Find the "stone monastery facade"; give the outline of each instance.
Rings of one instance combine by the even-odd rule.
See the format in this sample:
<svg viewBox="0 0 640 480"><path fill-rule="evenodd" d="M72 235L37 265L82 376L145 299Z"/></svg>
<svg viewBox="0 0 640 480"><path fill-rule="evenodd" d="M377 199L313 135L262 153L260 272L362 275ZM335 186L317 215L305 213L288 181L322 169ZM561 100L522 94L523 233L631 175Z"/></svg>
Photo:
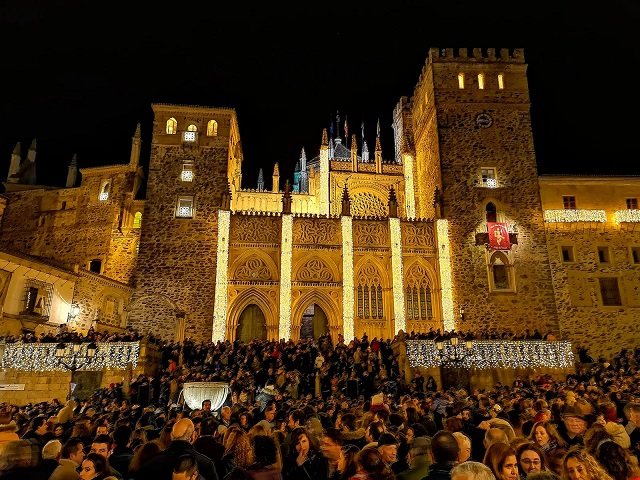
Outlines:
<svg viewBox="0 0 640 480"><path fill-rule="evenodd" d="M353 136L348 147L325 131L318 133L319 155L308 160L303 150L292 181L282 178L275 164L272 189L266 191L261 170L256 189L241 189L243 154L235 109L156 104L145 200L135 196L145 175L139 163L141 142L139 125L133 139L129 163L78 170L73 159L65 189L35 183L35 141L24 160L19 145L13 153L1 205L0 270L3 330L55 326L65 323L82 330L94 324L115 329L131 326L172 340L190 337L199 340L297 338L328 332L333 336L393 337L398 331L505 329L547 332L590 348L591 353L610 355L639 342L640 330L635 327L640 309L640 229L634 230L639 215L640 179L632 177L539 176L536 167L524 52L520 49L431 49L411 97L401 97L393 112L394 154L386 159L378 136L372 153Z"/></svg>

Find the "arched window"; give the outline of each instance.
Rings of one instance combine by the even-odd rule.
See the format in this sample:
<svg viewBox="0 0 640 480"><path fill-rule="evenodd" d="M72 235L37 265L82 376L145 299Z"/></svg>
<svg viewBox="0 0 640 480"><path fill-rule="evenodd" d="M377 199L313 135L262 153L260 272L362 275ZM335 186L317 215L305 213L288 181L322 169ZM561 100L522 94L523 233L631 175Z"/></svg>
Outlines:
<svg viewBox="0 0 640 480"><path fill-rule="evenodd" d="M168 121L167 119L166 128L166 133L169 134L176 134L177 132L177 123L176 119L172 117Z"/></svg>
<svg viewBox="0 0 640 480"><path fill-rule="evenodd" d="M465 87L465 77L464 73L459 73L457 77L458 79L458 85L459 89L464 89Z"/></svg>
<svg viewBox="0 0 640 480"><path fill-rule="evenodd" d="M110 183L111 182L108 181L104 182L100 191L99 198L100 201L104 201L108 200L109 197Z"/></svg>
<svg viewBox="0 0 640 480"><path fill-rule="evenodd" d="M486 221L487 223L492 222L496 222L497 220L497 211L495 205L491 202L489 202L486 206Z"/></svg>
<svg viewBox="0 0 640 480"><path fill-rule="evenodd" d="M513 269L513 265L510 259L508 252L500 251L490 252L488 269L489 283L490 291L515 291L515 281Z"/></svg>
<svg viewBox="0 0 640 480"><path fill-rule="evenodd" d="M141 228L142 214L142 212L136 212L134 216L133 227L134 228Z"/></svg>
<svg viewBox="0 0 640 480"><path fill-rule="evenodd" d="M407 319L412 320L425 320L433 318L432 294L426 270L421 265L414 265L407 274L406 303L406 309Z"/></svg>
<svg viewBox="0 0 640 480"><path fill-rule="evenodd" d="M197 132L198 130L195 124L190 124L187 129L189 131L193 132Z"/></svg>
<svg viewBox="0 0 640 480"><path fill-rule="evenodd" d="M381 278L375 266L368 264L362 270L358 279L357 294L357 313L359 318L370 319L383 319L384 315L384 310L381 281Z"/></svg>
<svg viewBox="0 0 640 480"><path fill-rule="evenodd" d="M207 125L207 136L217 136L218 123L214 120L210 120Z"/></svg>

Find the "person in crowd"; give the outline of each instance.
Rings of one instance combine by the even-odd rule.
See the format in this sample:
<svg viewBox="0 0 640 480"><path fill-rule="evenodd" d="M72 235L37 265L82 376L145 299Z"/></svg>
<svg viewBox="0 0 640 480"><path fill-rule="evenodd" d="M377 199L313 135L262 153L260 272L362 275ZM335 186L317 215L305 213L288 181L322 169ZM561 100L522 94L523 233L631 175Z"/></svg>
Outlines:
<svg viewBox="0 0 640 480"><path fill-rule="evenodd" d="M638 459L626 448L613 441L604 441L598 448L596 452L595 458L605 469L612 478L623 480L636 480L640 479L640 469L638 465Z"/></svg>
<svg viewBox="0 0 640 480"><path fill-rule="evenodd" d="M41 452L41 460L37 466L30 473L30 480L48 480L58 465L58 462L61 457L62 444L59 440L54 439L45 444Z"/></svg>
<svg viewBox="0 0 640 480"><path fill-rule="evenodd" d="M79 438L72 438L63 443L58 461L58 465L50 475L49 480L76 480L80 477L78 471L85 457L84 446Z"/></svg>
<svg viewBox="0 0 640 480"><path fill-rule="evenodd" d="M109 473L107 461L105 457L96 453L89 453L82 462L78 480L103 480L110 476Z"/></svg>
<svg viewBox="0 0 640 480"><path fill-rule="evenodd" d="M355 458L356 464L356 474L352 476L349 480L394 480L393 472L389 469L382 459L379 451L375 448L364 448L357 453Z"/></svg>
<svg viewBox="0 0 640 480"><path fill-rule="evenodd" d="M356 455L360 450L358 447L352 444L348 444L341 447L336 468L337 472L336 478L339 480L348 480L357 473Z"/></svg>
<svg viewBox="0 0 640 480"><path fill-rule="evenodd" d="M217 430L218 422L212 415L204 418L200 424L200 434L193 444L194 448L200 453L208 457L213 461L217 471L218 477L222 479L222 472L217 470L225 451L224 445L217 440L215 435Z"/></svg>
<svg viewBox="0 0 640 480"><path fill-rule="evenodd" d="M116 427L113 433L113 442L114 446L110 456L109 457L109 464L117 471L125 475L127 474L131 460L133 456L134 452L129 446L132 434L132 429L130 425L126 424L123 424Z"/></svg>
<svg viewBox="0 0 640 480"><path fill-rule="evenodd" d="M351 412L348 412L341 416L340 423L342 430L342 435L344 444L351 444L356 446L360 449L364 447L368 443L365 437L365 429L357 426L357 418L355 414Z"/></svg>
<svg viewBox="0 0 640 480"><path fill-rule="evenodd" d="M171 442L167 449L150 458L146 463L141 466L137 478L157 480L169 480L171 477L173 466L181 455L190 454L196 458L200 475L206 480L219 480L212 460L196 451L192 444L195 438L195 427L192 420L184 418L175 422L171 431Z"/></svg>
<svg viewBox="0 0 640 480"><path fill-rule="evenodd" d="M427 480L442 480L450 478L450 472L457 462L459 454L459 448L458 443L452 432L444 430L440 430L431 438L431 463L428 475L423 478Z"/></svg>
<svg viewBox="0 0 640 480"><path fill-rule="evenodd" d="M377 442L377 448L381 455L383 461L394 474L397 474L409 468L406 460L397 458L398 448L400 443L396 435L389 432L381 434Z"/></svg>
<svg viewBox="0 0 640 480"><path fill-rule="evenodd" d="M412 443L407 458L408 468L396 475L399 480L420 480L428 475L431 462L429 455L430 449L430 439L425 436L415 437Z"/></svg>
<svg viewBox="0 0 640 480"><path fill-rule="evenodd" d="M544 471L548 470L547 460L546 455L540 446L533 442L529 442L527 441L516 448L516 454L520 473L523 478L532 472L539 471Z"/></svg>
<svg viewBox="0 0 640 480"><path fill-rule="evenodd" d="M343 446L342 433L338 428L331 427L324 430L324 433L320 441L320 451L323 457L327 460L328 468L328 480L336 480L340 479L341 475L338 469L338 464Z"/></svg>
<svg viewBox="0 0 640 480"><path fill-rule="evenodd" d="M38 415L32 419L30 423L29 428L24 434L21 438L24 439L34 439L43 447L49 440L53 439L53 435L49 429L49 425L47 419L44 415Z"/></svg>
<svg viewBox="0 0 640 480"><path fill-rule="evenodd" d="M614 480L594 457L588 453L580 445L569 448L563 459L562 470L562 477L569 480Z"/></svg>
<svg viewBox="0 0 640 480"><path fill-rule="evenodd" d="M138 446L135 450L128 469L128 475L130 480L145 480L141 475L142 468L149 460L157 455L163 450L163 446L159 440L151 440Z"/></svg>
<svg viewBox="0 0 640 480"><path fill-rule="evenodd" d="M265 435L258 435L252 439L252 447L254 455L254 462L245 470L256 480L282 480L282 463L280 455L280 449L273 437Z"/></svg>
<svg viewBox="0 0 640 480"><path fill-rule="evenodd" d="M567 449L567 445L564 439L560 436L555 427L550 421L546 420L534 423L529 439L542 448L546 455L548 462L548 467L560 476L562 468L562 461Z"/></svg>
<svg viewBox="0 0 640 480"><path fill-rule="evenodd" d="M584 445L584 441L583 437L590 425L590 420L576 404L566 407L562 413L562 422L558 426L558 432L565 441L569 447L575 445Z"/></svg>
<svg viewBox="0 0 640 480"><path fill-rule="evenodd" d="M197 459L189 453L187 453L178 457L173 465L172 474L172 480L196 480L199 476Z"/></svg>
<svg viewBox="0 0 640 480"><path fill-rule="evenodd" d="M495 477L490 468L482 463L473 461L466 461L456 465L450 472L451 480L495 480Z"/></svg>
<svg viewBox="0 0 640 480"><path fill-rule="evenodd" d="M459 463L464 462L470 460L471 456L471 439L461 431L452 432L457 441L459 446L459 452L458 461Z"/></svg>
<svg viewBox="0 0 640 480"><path fill-rule="evenodd" d="M514 448L507 444L500 442L498 442L491 445L486 451L483 463L489 467L497 480L519 480L519 472L516 452Z"/></svg>
<svg viewBox="0 0 640 480"><path fill-rule="evenodd" d="M110 464L109 459L112 453L113 444L113 440L109 434L98 434L93 440L91 444L90 451L91 453L95 453L102 456L106 462L107 476L114 476L120 480L124 480L124 476Z"/></svg>
<svg viewBox="0 0 640 480"><path fill-rule="evenodd" d="M319 447L315 443L314 437L310 435L305 427L299 427L292 432L291 441L288 454L285 458L283 464L283 480L326 480L328 477L328 462L320 453Z"/></svg>
<svg viewBox="0 0 640 480"><path fill-rule="evenodd" d="M225 431L223 439L223 445L225 450L218 466L221 479L225 478L234 468L239 467L246 470L253 462L253 453L251 447L250 435L235 424Z"/></svg>

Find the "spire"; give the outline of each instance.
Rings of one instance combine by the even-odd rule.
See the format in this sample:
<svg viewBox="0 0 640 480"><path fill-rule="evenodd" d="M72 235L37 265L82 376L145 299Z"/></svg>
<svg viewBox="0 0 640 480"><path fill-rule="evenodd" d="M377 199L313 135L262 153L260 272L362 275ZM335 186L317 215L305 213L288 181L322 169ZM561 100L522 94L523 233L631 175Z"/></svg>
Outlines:
<svg viewBox="0 0 640 480"><path fill-rule="evenodd" d="M20 142L17 142L12 154L11 159L10 165L7 177L7 183L18 183L19 179L17 175L20 169L21 157L21 146Z"/></svg>
<svg viewBox="0 0 640 480"><path fill-rule="evenodd" d="M261 167L259 170L257 184L257 190L259 191L263 191L264 189L264 181L263 170Z"/></svg>
<svg viewBox="0 0 640 480"><path fill-rule="evenodd" d="M71 162L68 168L68 171L66 183L66 188L73 188L75 185L77 177L77 154L74 154L72 158Z"/></svg>
<svg viewBox="0 0 640 480"><path fill-rule="evenodd" d="M301 172L299 192L302 193L308 193L309 187L308 174L306 160L306 153L303 147L301 151L300 162Z"/></svg>
<svg viewBox="0 0 640 480"><path fill-rule="evenodd" d="M278 163L275 163L272 178L272 192L274 193L278 193L279 191L279 167Z"/></svg>
<svg viewBox="0 0 640 480"><path fill-rule="evenodd" d="M36 139L34 138L29 148L28 154L27 155L28 159L32 162L35 162L36 152Z"/></svg>
<svg viewBox="0 0 640 480"><path fill-rule="evenodd" d="M130 160L130 166L136 169L139 164L140 155L141 147L141 125L142 124L138 123L132 140L132 144Z"/></svg>
<svg viewBox="0 0 640 480"><path fill-rule="evenodd" d="M226 191L222 193L221 198L221 209L224 210L230 210L231 208L232 193L231 192L231 186L228 182Z"/></svg>
<svg viewBox="0 0 640 480"><path fill-rule="evenodd" d="M376 141L375 156L376 173L382 173L382 153L380 141L380 137L376 137Z"/></svg>
<svg viewBox="0 0 640 480"><path fill-rule="evenodd" d="M327 131L325 127L323 130L322 137L321 146L328 146L329 142L328 141Z"/></svg>
<svg viewBox="0 0 640 480"><path fill-rule="evenodd" d="M34 138L31 144L27 154L27 158L21 166L19 175L20 175L19 182L23 184L33 185L37 185L36 178L36 139Z"/></svg>
<svg viewBox="0 0 640 480"><path fill-rule="evenodd" d="M362 154L362 158L363 162L367 163L369 160L369 152L367 144L365 140L363 143Z"/></svg>
<svg viewBox="0 0 640 480"><path fill-rule="evenodd" d="M357 145L356 134L352 134L351 149L351 153L352 171L356 172L358 168L357 163Z"/></svg>
<svg viewBox="0 0 640 480"><path fill-rule="evenodd" d="M284 194L282 198L283 207L282 214L291 214L291 205L292 201L291 192L291 185L289 181L289 179L287 179L285 183L285 187Z"/></svg>

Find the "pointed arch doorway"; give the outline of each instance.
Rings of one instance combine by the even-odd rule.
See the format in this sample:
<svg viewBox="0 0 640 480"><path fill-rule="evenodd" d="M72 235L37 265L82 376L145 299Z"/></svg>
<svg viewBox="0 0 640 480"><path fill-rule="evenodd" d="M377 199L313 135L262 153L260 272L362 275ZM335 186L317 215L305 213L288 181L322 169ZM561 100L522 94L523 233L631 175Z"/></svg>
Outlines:
<svg viewBox="0 0 640 480"><path fill-rule="evenodd" d="M242 312L238 320L238 325L236 331L236 339L247 343L255 339L265 340L267 338L266 321L264 314L258 305L249 304Z"/></svg>
<svg viewBox="0 0 640 480"><path fill-rule="evenodd" d="M320 306L314 303L308 306L303 313L301 321L300 336L301 339L310 338L317 338L326 333L329 333L329 326L327 316L326 314Z"/></svg>

